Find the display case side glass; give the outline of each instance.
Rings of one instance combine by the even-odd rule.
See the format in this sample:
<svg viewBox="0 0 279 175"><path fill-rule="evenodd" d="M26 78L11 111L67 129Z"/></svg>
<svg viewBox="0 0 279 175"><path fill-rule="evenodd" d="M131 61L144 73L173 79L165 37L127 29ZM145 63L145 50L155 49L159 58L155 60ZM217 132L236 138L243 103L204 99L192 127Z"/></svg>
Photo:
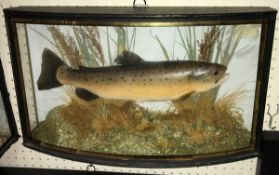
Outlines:
<svg viewBox="0 0 279 175"><path fill-rule="evenodd" d="M15 121L11 105L9 98L9 93L8 93L5 81L4 73L2 65L2 63L0 60L0 82L1 82L0 86L1 90L0 99L0 125L0 157L5 153L14 142L16 142L19 136L17 130Z"/></svg>

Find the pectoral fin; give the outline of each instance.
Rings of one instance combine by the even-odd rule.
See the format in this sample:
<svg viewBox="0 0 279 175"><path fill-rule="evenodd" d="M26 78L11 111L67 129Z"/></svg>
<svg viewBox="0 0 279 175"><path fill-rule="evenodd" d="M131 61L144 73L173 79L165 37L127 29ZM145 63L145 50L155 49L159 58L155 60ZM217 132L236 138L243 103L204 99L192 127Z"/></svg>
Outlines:
<svg viewBox="0 0 279 175"><path fill-rule="evenodd" d="M174 103L183 101L187 99L197 91L192 91L190 92L185 94L174 100L173 101Z"/></svg>
<svg viewBox="0 0 279 175"><path fill-rule="evenodd" d="M98 96L85 89L81 88L76 88L75 91L76 95L80 98L86 101L95 100L93 99L99 98Z"/></svg>

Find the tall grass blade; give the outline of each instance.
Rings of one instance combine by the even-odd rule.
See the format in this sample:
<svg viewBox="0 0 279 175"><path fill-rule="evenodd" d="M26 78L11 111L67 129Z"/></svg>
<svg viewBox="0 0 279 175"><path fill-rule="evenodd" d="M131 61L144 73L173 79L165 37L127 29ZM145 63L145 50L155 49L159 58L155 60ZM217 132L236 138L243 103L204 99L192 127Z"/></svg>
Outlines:
<svg viewBox="0 0 279 175"><path fill-rule="evenodd" d="M186 46L186 43L183 36L181 31L179 27L177 27L177 28L179 35L181 43L179 44L183 47L181 48L184 48L186 52L184 56L183 60L185 60L189 54L189 52Z"/></svg>
<svg viewBox="0 0 279 175"><path fill-rule="evenodd" d="M125 29L124 31L123 27L116 27L114 28L117 34L117 51L116 55L118 55L122 53L126 48L126 40Z"/></svg>
<svg viewBox="0 0 279 175"><path fill-rule="evenodd" d="M110 36L108 31L108 27L106 28L106 32L107 36L106 34L107 38L107 45L109 60L109 65L113 65L113 60L111 50L110 40Z"/></svg>
<svg viewBox="0 0 279 175"><path fill-rule="evenodd" d="M130 51L134 51L135 44L136 38L136 29L134 26L131 38L129 44L129 49Z"/></svg>
<svg viewBox="0 0 279 175"><path fill-rule="evenodd" d="M191 27L193 28L193 34L194 40L192 44L193 48L193 59L196 60L197 59L196 46L196 31L195 27Z"/></svg>
<svg viewBox="0 0 279 175"><path fill-rule="evenodd" d="M188 55L188 60L195 60L197 59L196 52L196 32L194 26L193 28L189 27L185 27L184 29L184 33L183 34L179 27L178 26L177 28L179 35L181 43L180 45L184 48L185 52L184 60Z"/></svg>
<svg viewBox="0 0 279 175"><path fill-rule="evenodd" d="M175 48L176 36L175 38L176 34L176 30L174 30L173 44L172 47L172 60L175 60Z"/></svg>
<svg viewBox="0 0 279 175"><path fill-rule="evenodd" d="M157 42L159 43L160 47L163 52L164 56L167 61L171 60L170 59L169 55L165 47L157 35L154 36L154 37Z"/></svg>
<svg viewBox="0 0 279 175"><path fill-rule="evenodd" d="M85 66L90 66L88 67L95 66L91 64L88 60L92 60L93 59L90 55L87 48L89 48L86 45L84 38L82 35L81 29L82 30L80 27L73 27L74 34L78 44L80 50L82 55L83 55L84 60L83 61Z"/></svg>
<svg viewBox="0 0 279 175"><path fill-rule="evenodd" d="M226 30L226 26L222 26L224 27L220 27L220 35L217 41L217 45L216 49L217 49L215 57L215 61L213 62L217 63L221 62L220 59L222 59L223 56L221 52L222 52L224 39L224 35Z"/></svg>

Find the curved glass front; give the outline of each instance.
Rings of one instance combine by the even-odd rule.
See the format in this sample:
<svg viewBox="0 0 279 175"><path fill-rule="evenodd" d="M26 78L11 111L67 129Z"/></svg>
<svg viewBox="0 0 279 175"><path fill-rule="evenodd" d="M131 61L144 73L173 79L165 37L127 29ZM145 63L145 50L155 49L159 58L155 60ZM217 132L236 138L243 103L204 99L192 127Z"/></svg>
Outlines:
<svg viewBox="0 0 279 175"><path fill-rule="evenodd" d="M60 147L89 152L130 156L179 156L196 155L232 151L251 147L252 141L256 133L252 133L253 119L261 35L261 24L214 25L194 26L183 25L179 26L175 23L162 24L162 26L135 26L98 26L27 24L18 23L17 28L21 59L30 124L33 138L39 141Z"/></svg>

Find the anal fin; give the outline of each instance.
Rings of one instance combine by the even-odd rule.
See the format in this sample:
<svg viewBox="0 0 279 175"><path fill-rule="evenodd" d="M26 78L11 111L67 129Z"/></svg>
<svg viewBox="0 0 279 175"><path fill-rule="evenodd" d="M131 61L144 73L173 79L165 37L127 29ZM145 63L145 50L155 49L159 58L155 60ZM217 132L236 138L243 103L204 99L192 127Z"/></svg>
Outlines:
<svg viewBox="0 0 279 175"><path fill-rule="evenodd" d="M94 100L95 99L100 97L98 96L95 94L94 94L87 90L82 88L76 88L75 91L76 95L80 98L86 101Z"/></svg>

